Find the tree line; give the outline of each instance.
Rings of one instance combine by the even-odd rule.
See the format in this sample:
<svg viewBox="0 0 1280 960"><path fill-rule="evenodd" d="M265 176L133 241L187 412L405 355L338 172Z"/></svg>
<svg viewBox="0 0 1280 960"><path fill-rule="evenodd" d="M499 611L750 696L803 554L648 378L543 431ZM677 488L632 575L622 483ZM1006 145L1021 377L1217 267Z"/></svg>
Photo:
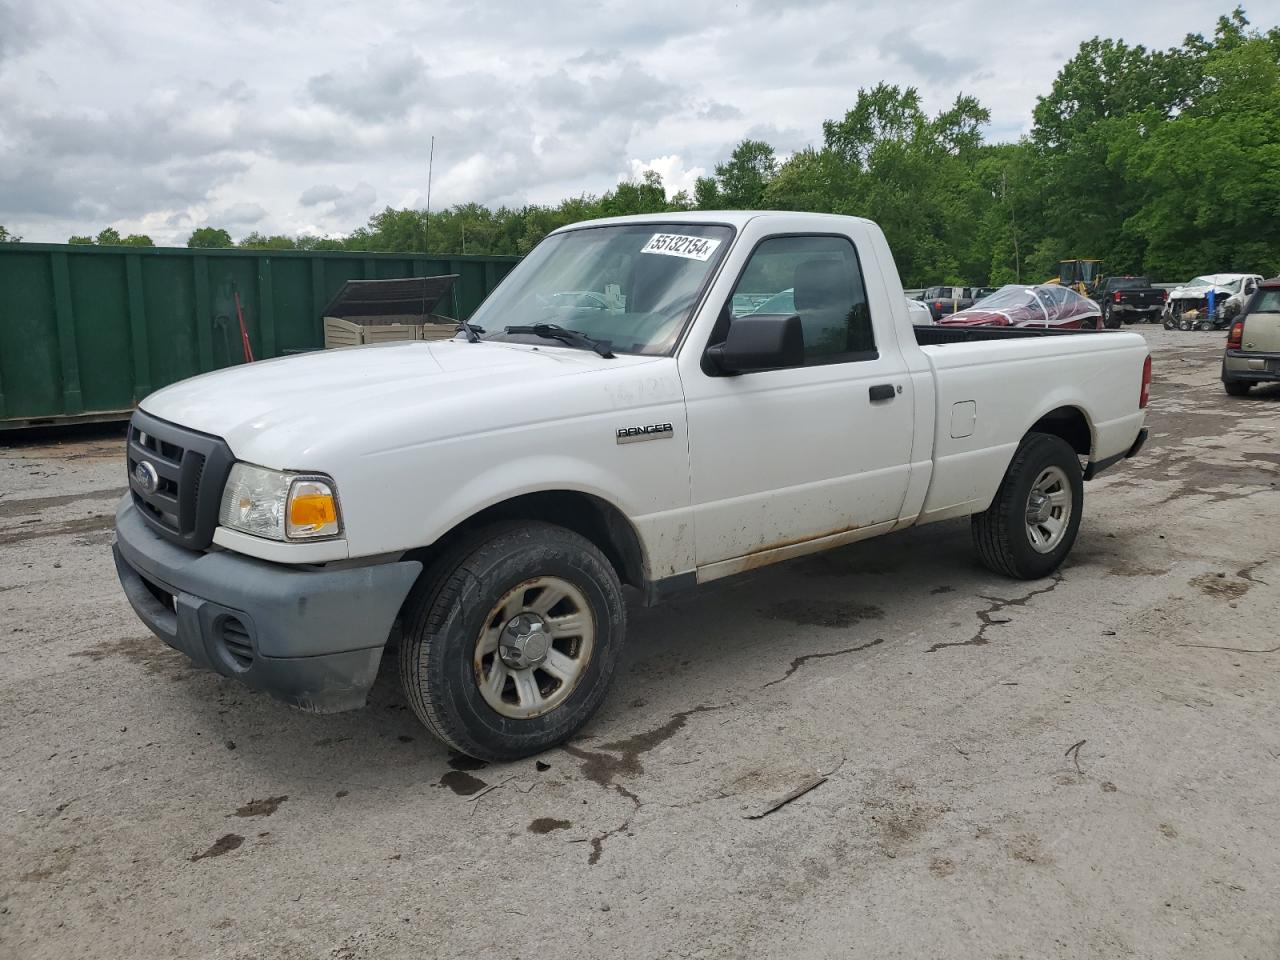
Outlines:
<svg viewBox="0 0 1280 960"><path fill-rule="evenodd" d="M689 191L668 197L659 174L651 171L602 194L569 198L558 204L492 208L469 202L436 212L386 208L344 237L249 234L236 243L225 229L205 226L193 232L187 246L522 255L558 226L595 217L680 210L782 209L868 216L883 226L907 287L949 283L983 286L1053 277L1060 258L1102 258L1109 274L1140 273L1171 279L1220 270L1280 274L1280 26L1260 31L1239 7L1218 19L1211 34L1189 33L1181 44L1163 51L1097 37L1082 43L1034 107L1032 131L1015 143L987 143L981 133L991 114L976 98L961 94L945 109L930 115L915 88L883 83L859 91L848 112L823 124L821 142L783 158L766 141L746 139ZM124 237L109 228L91 242L150 243L145 236Z"/></svg>

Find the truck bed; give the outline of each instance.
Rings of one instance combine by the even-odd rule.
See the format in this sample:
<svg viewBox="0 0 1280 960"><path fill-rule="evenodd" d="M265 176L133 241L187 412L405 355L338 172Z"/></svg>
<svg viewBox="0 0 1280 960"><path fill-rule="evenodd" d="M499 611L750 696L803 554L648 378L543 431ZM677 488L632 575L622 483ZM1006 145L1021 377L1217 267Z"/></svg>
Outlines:
<svg viewBox="0 0 1280 960"><path fill-rule="evenodd" d="M916 338L932 369L936 391L931 411L934 440L934 470L918 523L985 511L1029 423L1064 408L1077 410L1088 426L1078 452L1099 463L1129 449L1145 415L1137 405L1147 345L1140 335L1122 330L1085 330L1002 327L934 327L914 327Z"/></svg>

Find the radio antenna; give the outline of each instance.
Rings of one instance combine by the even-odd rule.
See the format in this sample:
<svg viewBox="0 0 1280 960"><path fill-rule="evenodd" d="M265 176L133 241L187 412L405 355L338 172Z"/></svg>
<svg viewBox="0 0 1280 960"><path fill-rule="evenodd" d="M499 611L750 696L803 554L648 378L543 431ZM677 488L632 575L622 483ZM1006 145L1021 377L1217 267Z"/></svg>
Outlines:
<svg viewBox="0 0 1280 960"><path fill-rule="evenodd" d="M431 192L433 168L434 144L434 134L430 140L430 144L428 178L425 223L424 252L429 252L429 236L431 201Z"/></svg>

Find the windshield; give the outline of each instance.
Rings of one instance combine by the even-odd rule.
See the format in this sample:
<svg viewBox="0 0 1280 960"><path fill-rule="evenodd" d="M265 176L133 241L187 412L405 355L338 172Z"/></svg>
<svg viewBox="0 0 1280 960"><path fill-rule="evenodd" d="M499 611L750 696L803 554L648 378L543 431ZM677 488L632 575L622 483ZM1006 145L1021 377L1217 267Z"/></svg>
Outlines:
<svg viewBox="0 0 1280 960"><path fill-rule="evenodd" d="M573 230L548 237L510 273L469 320L486 331L486 339L546 344L551 342L528 333L505 333L507 327L553 324L610 344L614 352L650 355L666 354L673 348L706 282L728 249L733 230L719 225L663 223L614 225Z"/></svg>
<svg viewBox="0 0 1280 960"><path fill-rule="evenodd" d="M1194 278L1185 287L1196 288L1218 287L1238 293L1244 278L1237 278L1224 280L1210 276L1202 276Z"/></svg>

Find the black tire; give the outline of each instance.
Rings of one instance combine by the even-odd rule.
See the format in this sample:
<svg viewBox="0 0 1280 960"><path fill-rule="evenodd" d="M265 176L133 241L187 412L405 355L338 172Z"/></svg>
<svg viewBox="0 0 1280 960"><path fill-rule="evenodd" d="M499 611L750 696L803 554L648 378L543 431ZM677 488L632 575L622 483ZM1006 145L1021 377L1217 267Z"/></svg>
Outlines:
<svg viewBox="0 0 1280 960"><path fill-rule="evenodd" d="M483 529L446 551L421 578L407 600L400 654L401 680L410 705L425 727L458 752L483 760L513 760L541 752L567 740L593 717L607 693L625 635L626 610L618 575L601 551L578 533L544 522L514 521ZM595 632L592 650L581 677L564 702L537 717L515 719L501 714L481 695L472 658L487 617L502 598L525 581L538 577L556 577L573 585L588 602Z"/></svg>
<svg viewBox="0 0 1280 960"><path fill-rule="evenodd" d="M1169 330L1174 330L1177 326L1177 320L1171 316L1169 316L1164 319L1163 324L1164 329Z"/></svg>
<svg viewBox="0 0 1280 960"><path fill-rule="evenodd" d="M1114 311L1108 307L1104 307L1101 319L1100 328L1104 327L1108 329L1118 329L1121 325L1121 319L1115 316Z"/></svg>
<svg viewBox="0 0 1280 960"><path fill-rule="evenodd" d="M1062 563L1074 544L1082 515L1083 499L1083 478L1078 456L1072 447L1059 437L1035 432L1026 435L1017 449L991 505L987 510L972 517L972 536L982 563L994 572L1017 579L1032 580L1049 576ZM1071 495L1071 509L1062 538L1051 551L1042 553L1033 546L1027 530L1028 500L1036 480L1048 467L1058 467L1066 476Z"/></svg>
<svg viewBox="0 0 1280 960"><path fill-rule="evenodd" d="M1236 397L1243 397L1249 394L1252 385L1249 381L1229 380L1224 380L1223 383L1225 391L1229 396Z"/></svg>

